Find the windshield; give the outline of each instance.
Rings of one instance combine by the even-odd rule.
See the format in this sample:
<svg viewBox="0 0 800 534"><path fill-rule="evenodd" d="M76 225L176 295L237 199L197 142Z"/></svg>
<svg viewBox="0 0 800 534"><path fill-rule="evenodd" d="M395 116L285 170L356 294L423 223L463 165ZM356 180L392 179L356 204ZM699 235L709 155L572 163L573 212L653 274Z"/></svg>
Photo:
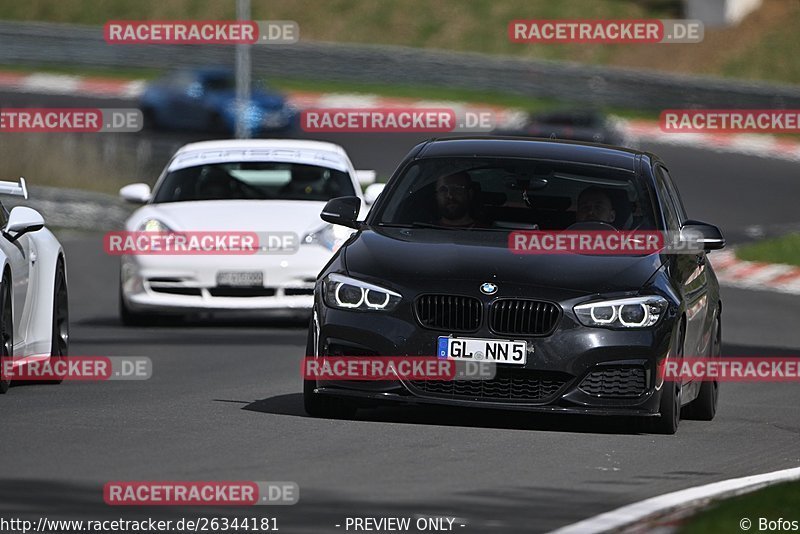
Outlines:
<svg viewBox="0 0 800 534"><path fill-rule="evenodd" d="M158 187L154 195L153 203L214 200L267 200L272 199L326 201L336 197L356 195L348 173L326 167L304 164L265 162L227 162L189 167L169 172Z"/></svg>
<svg viewBox="0 0 800 534"><path fill-rule="evenodd" d="M644 230L657 230L653 206L643 182L631 172L588 165L525 159L471 158L426 158L413 163L398 179L387 200L371 220L371 224L387 225L408 225L495 230L509 229L542 230L589 229Z"/></svg>
<svg viewBox="0 0 800 534"><path fill-rule="evenodd" d="M209 91L222 91L235 90L236 85L234 76L220 75L218 76L210 76L205 78L204 83Z"/></svg>

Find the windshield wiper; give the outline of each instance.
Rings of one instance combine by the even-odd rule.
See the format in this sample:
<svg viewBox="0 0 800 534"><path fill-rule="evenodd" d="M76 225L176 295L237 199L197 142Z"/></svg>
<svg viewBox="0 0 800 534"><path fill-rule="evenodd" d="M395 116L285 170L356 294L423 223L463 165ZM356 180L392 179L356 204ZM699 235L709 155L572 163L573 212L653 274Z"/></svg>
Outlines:
<svg viewBox="0 0 800 534"><path fill-rule="evenodd" d="M419 222L407 223L387 223L381 222L376 225L381 227L400 228L423 228L446 229L463 229L463 228L448 226L438 225L430 223Z"/></svg>
<svg viewBox="0 0 800 534"><path fill-rule="evenodd" d="M476 230L485 231L509 231L508 229L498 228L491 228L476 226L468 227L439 225L431 223L420 222L404 223L385 223L381 222L376 225L381 227L404 228L425 228L451 230L461 230L472 231Z"/></svg>

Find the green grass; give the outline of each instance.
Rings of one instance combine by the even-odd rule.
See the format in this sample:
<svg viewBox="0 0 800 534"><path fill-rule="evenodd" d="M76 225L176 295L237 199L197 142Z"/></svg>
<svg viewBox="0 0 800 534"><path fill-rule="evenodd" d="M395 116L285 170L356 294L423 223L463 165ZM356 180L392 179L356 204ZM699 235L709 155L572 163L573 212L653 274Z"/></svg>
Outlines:
<svg viewBox="0 0 800 534"><path fill-rule="evenodd" d="M14 180L23 175L31 186L49 186L78 189L116 194L121 186L134 182L141 181L144 168L138 165L134 154L120 150L108 154L97 141L88 136L101 134L33 133L29 134L11 133L0 133L0 178L7 180Z"/></svg>
<svg viewBox="0 0 800 534"><path fill-rule="evenodd" d="M342 93L373 94L388 97L451 101L476 103L517 108L533 111L546 109L563 103L553 99L536 98L516 95L455 88L415 86L409 85L394 85L375 83L360 83L329 81L317 81L282 78L265 78L264 83L283 91L305 91L327 93Z"/></svg>
<svg viewBox="0 0 800 534"><path fill-rule="evenodd" d="M766 240L736 249L736 254L739 259L750 261L758 261L772 263L779 263L800 266L800 233L793 233L778 238Z"/></svg>
<svg viewBox="0 0 800 534"><path fill-rule="evenodd" d="M760 529L759 518L775 521L781 518L800 524L800 482L795 481L765 488L755 492L725 500L698 514L687 520L679 530L679 534L725 534L745 531L740 528L740 521L745 518L751 521L750 532L767 532L767 529ZM773 530L774 533L782 530Z"/></svg>
<svg viewBox="0 0 800 534"><path fill-rule="evenodd" d="M797 59L797 44L800 40L797 30L800 26L800 10L795 10L782 25L768 32L756 46L750 47L741 55L727 62L723 67L722 74L733 77L793 83L800 84L800 63ZM784 53L775 53L780 51Z"/></svg>
<svg viewBox="0 0 800 534"><path fill-rule="evenodd" d="M251 2L253 20L293 20L299 23L301 41L381 44L511 55L527 58L574 61L582 63L663 70L700 74L800 83L800 40L796 35L800 23L800 5L794 0L765 0L761 11L738 26L726 28L706 28L706 41L693 45L532 44L512 43L507 36L508 23L516 19L668 19L682 17L682 0L436 0L264 0ZM235 2L231 0L209 2L202 0L9 0L0 3L0 20L39 21L101 25L110 20L235 19Z"/></svg>

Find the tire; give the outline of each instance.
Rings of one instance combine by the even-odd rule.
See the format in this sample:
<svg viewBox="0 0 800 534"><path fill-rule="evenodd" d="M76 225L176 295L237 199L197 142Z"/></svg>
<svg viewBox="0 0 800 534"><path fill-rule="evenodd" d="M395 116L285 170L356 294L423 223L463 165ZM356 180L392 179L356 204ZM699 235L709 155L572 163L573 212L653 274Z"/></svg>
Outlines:
<svg viewBox="0 0 800 534"><path fill-rule="evenodd" d="M648 429L651 433L667 435L671 435L675 434L680 423L681 409L680 400L681 386L679 382L665 381L663 384L659 412L659 417L647 418ZM685 325L681 323L678 339L679 345L673 354L679 359L683 359L684 353Z"/></svg>
<svg viewBox="0 0 800 534"><path fill-rule="evenodd" d="M0 284L0 356L3 360L13 357L13 319L10 289L11 284L10 279L6 274ZM2 372L3 366L0 366L0 394L5 394L9 389L11 381L3 379Z"/></svg>
<svg viewBox="0 0 800 534"><path fill-rule="evenodd" d="M69 321L68 290L63 259L59 258L56 268L56 273L54 283L52 328L51 335L51 346L50 355L52 362L61 361L66 360L69 350ZM63 379L60 379L47 382L56 384L61 383Z"/></svg>
<svg viewBox="0 0 800 534"><path fill-rule="evenodd" d="M313 417L319 418L338 419L348 419L353 417L356 413L357 409L355 405L344 400L329 396L319 394L314 392L316 385L316 380L303 380L303 392L304 408L307 414ZM307 338L306 358L313 357L314 351L314 337L313 333L314 327L312 315Z"/></svg>
<svg viewBox="0 0 800 534"><path fill-rule="evenodd" d="M711 421L715 418L718 403L719 387L719 381L704 381L701 385L697 398L687 405L684 409L683 416L687 419L706 421ZM718 358L721 353L721 311L717 317L714 334L710 350L709 358Z"/></svg>

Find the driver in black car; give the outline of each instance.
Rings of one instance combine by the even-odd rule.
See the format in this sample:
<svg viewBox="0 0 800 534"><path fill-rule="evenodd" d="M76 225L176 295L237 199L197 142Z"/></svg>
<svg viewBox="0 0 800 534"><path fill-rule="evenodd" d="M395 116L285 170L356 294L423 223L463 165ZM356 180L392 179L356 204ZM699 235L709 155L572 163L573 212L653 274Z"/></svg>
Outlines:
<svg viewBox="0 0 800 534"><path fill-rule="evenodd" d="M583 190L578 196L577 205L576 222L601 222L613 225L616 218L616 213L609 195L600 188L592 186Z"/></svg>
<svg viewBox="0 0 800 534"><path fill-rule="evenodd" d="M436 223L443 226L462 227L471 227L478 226L479 222L473 217L475 202L475 188L471 178L466 172L462 171L439 177L436 184L436 200L439 217Z"/></svg>

